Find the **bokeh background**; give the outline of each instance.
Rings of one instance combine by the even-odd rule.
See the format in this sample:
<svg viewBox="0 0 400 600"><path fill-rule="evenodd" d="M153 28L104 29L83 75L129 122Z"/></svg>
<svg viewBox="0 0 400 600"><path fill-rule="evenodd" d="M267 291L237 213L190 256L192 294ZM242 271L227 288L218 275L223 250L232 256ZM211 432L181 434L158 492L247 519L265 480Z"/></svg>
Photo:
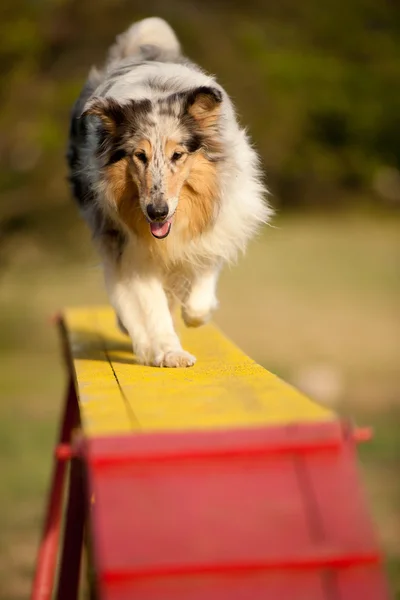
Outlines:
<svg viewBox="0 0 400 600"><path fill-rule="evenodd" d="M105 300L99 263L67 189L64 156L70 108L92 64L100 61L114 36L140 17L160 15L174 26L189 56L217 75L236 103L242 123L247 125L262 156L277 217L237 267L227 271L221 280L219 324L240 345L266 367L361 424L375 426L375 440L361 448L361 466L371 509L386 556L391 582L400 599L400 324L399 319L400 273L400 10L397 0L267 0L263 1L147 0L2 0L0 7L0 477L0 600L24 600L28 595L44 505L64 379L56 335L48 319L53 312L66 304L97 303Z"/></svg>

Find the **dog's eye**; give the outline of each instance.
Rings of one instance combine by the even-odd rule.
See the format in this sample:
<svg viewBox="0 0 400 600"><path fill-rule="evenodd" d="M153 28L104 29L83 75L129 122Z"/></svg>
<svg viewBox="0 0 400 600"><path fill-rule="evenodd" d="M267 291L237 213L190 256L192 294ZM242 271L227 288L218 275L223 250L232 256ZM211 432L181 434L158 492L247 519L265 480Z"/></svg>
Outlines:
<svg viewBox="0 0 400 600"><path fill-rule="evenodd" d="M147 157L145 153L143 152L136 152L135 155L136 158L140 160L143 164L147 164Z"/></svg>
<svg viewBox="0 0 400 600"><path fill-rule="evenodd" d="M175 162L179 160L183 155L183 152L174 152L171 158L172 161Z"/></svg>

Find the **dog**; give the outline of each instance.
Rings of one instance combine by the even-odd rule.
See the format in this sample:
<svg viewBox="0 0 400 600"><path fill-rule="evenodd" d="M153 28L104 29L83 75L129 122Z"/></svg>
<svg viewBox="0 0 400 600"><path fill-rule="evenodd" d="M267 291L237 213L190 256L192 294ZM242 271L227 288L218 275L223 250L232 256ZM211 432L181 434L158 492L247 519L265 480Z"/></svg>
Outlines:
<svg viewBox="0 0 400 600"><path fill-rule="evenodd" d="M173 323L174 308L179 303L185 324L191 328L207 323L217 306L216 287L221 268L225 263L234 261L263 223L268 223L271 214L257 156L246 133L239 125L229 96L216 80L182 55L179 42L172 28L163 19L152 17L133 24L127 31L116 38L101 69L93 68L72 111L67 158L73 194L91 230L103 264L107 291L121 328L130 336L138 363L161 367L189 367L195 363L196 358L183 349Z"/></svg>

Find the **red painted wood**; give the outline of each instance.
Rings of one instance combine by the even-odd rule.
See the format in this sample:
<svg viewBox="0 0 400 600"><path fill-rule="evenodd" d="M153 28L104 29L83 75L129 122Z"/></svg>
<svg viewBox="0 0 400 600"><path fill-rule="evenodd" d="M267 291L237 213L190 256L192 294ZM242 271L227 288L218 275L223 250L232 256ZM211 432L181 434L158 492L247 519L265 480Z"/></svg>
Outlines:
<svg viewBox="0 0 400 600"><path fill-rule="evenodd" d="M52 598L59 542L61 522L63 493L66 475L67 463L55 457L50 491L43 532L40 543L31 596L31 600L48 600ZM64 413L62 418L59 437L60 444L69 444L72 428L77 424L78 416L77 400L72 377L69 383L65 401Z"/></svg>
<svg viewBox="0 0 400 600"><path fill-rule="evenodd" d="M341 600L355 600L359 598L363 600L379 600L383 598L388 599L389 594L386 582L381 569L377 568L356 567L352 569L345 569L338 573L336 585L337 593L337 598Z"/></svg>
<svg viewBox="0 0 400 600"><path fill-rule="evenodd" d="M143 600L201 600L233 600L267 598L320 600L368 598L383 600L387 595L374 534L366 512L356 469L354 443L339 422L224 432L203 432L135 435L113 438L91 440L85 447L90 491L95 497L92 515L95 561L104 600L120 600L137 597ZM351 589L362 595L351 596Z"/></svg>
<svg viewBox="0 0 400 600"><path fill-rule="evenodd" d="M248 574L221 576L181 577L162 579L149 579L104 586L102 600L131 600L135 598L157 600L268 600L326 600L325 592L321 578L315 572L303 573L292 573L283 571L278 573L264 572L250 576Z"/></svg>
<svg viewBox="0 0 400 600"><path fill-rule="evenodd" d="M66 509L63 544L61 553L56 600L73 600L79 597L81 561L86 507L82 464L80 459L76 459L71 460L70 469L69 488Z"/></svg>
<svg viewBox="0 0 400 600"><path fill-rule="evenodd" d="M129 582L110 583L102 586L103 593L102 600L132 600L136 598L147 600L247 600L310 600L380 600L388 597L386 585L378 567L363 569L355 567L343 572L343 586L340 582L342 576L337 573L310 571L288 570L272 572L267 571L254 574L242 574L220 576L183 577L136 580Z"/></svg>
<svg viewBox="0 0 400 600"><path fill-rule="evenodd" d="M85 443L90 455L91 466L98 468L131 463L133 460L148 461L167 461L172 457L190 460L199 456L211 458L215 457L260 456L298 452L305 453L317 450L339 450L342 443L344 432L343 425L337 421L318 424L289 425L278 427L222 430L203 432L156 433L92 438Z"/></svg>

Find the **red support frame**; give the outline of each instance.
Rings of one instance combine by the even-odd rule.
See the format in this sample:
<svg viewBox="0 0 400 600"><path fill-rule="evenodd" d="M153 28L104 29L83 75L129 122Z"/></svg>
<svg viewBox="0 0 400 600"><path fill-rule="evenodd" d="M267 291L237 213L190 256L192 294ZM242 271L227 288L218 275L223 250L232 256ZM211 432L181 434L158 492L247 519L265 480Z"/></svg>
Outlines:
<svg viewBox="0 0 400 600"><path fill-rule="evenodd" d="M67 461L56 452L55 456L48 503L43 531L40 543L34 580L32 589L31 600L51 600L53 593L62 519L63 499L68 467ZM70 444L73 430L79 423L79 412L77 398L74 383L71 376L68 385L65 401L64 411L61 422L59 438L59 445L63 447ZM75 475L71 480L70 491L67 510L71 513L76 511L77 505L83 501L77 502L77 486ZM68 551L69 547L66 540L63 548ZM73 600L73 596L69 595L67 600ZM69 528L66 528L67 538ZM71 514L67 521L72 519Z"/></svg>
<svg viewBox="0 0 400 600"><path fill-rule="evenodd" d="M83 464L80 458L72 458L70 466L70 480L66 514L63 546L61 556L61 561L58 579L58 589L56 597L57 600L69 600L78 598L79 590L81 560L84 532L86 512L85 501L85 492Z"/></svg>

